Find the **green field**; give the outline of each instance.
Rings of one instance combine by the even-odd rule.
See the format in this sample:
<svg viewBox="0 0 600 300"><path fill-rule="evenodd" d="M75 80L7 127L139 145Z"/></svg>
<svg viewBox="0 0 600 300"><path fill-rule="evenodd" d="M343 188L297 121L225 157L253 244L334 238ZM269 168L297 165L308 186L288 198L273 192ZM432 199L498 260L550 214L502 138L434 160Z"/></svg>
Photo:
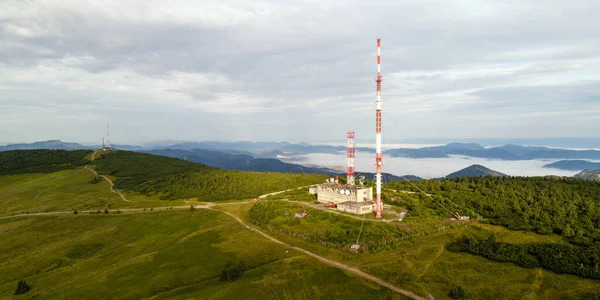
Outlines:
<svg viewBox="0 0 600 300"><path fill-rule="evenodd" d="M0 215L6 215L43 212L77 210L97 210L124 208L186 205L183 201L171 201L167 202L134 193L126 193L127 198L133 202L125 202L116 194L111 192L109 183L104 180L94 184L90 183L95 176L90 171L80 167L74 170L64 170L59 172L47 174L25 174L0 176Z"/></svg>
<svg viewBox="0 0 600 300"><path fill-rule="evenodd" d="M375 223L370 216L361 229L362 220L308 207L314 200L305 187L270 197L255 204L230 202L256 197L260 194L297 187L320 181L319 176L248 172L224 171L181 160L123 151L103 152L90 166L112 179L127 201L110 191L110 185L82 167L92 157L89 152L33 151L30 159L22 152L2 154L10 159L0 181L0 298L11 298L19 280L25 279L32 289L20 298L173 299L329 299L404 299L400 295L320 262L306 255L275 243L242 226L229 216L215 210L187 209L191 203L222 201L214 209L226 211L246 221L252 221L268 234L286 243L362 270L397 286L424 296L430 294L437 299L449 299L448 291L460 285L472 299L577 299L590 295L600 295L600 281L557 273L538 268L522 268L511 262L501 263L463 252L449 252L445 247L463 236L486 240L493 233L498 242L513 244L555 244L592 243L597 236L598 211L596 186L580 181L552 181L544 179L478 179L419 183L439 186L437 201L473 216L472 205L489 215L481 221L460 222L448 220L452 215L424 195L385 191L383 200L397 210L409 209L403 222ZM231 261L242 261L246 272L234 282L219 281L220 270ZM557 213L550 215L528 195L551 184L553 200L541 203ZM566 201L568 215L578 216L563 227L558 216L564 211L555 207L559 198ZM523 215L540 217L532 226L512 227L525 222L505 211L518 209ZM10 217L11 215L66 211L63 215ZM521 184L522 197L509 192L503 187ZM360 231L360 253L349 252L348 246L356 241ZM298 220L292 216L301 210L310 210L308 217ZM109 209L109 214L89 214L86 210L95 211ZM494 197L498 201L492 202L483 196L482 191ZM300 203L277 201L284 199L304 201ZM16 168L23 157L28 163ZM551 220L553 230L549 230L547 219ZM129 208L148 208L133 212Z"/></svg>
<svg viewBox="0 0 600 300"><path fill-rule="evenodd" d="M365 252L354 254L345 249L325 246L318 241L312 241L285 233L286 227L304 233L319 232L335 230L342 225L335 222L336 217L323 222L319 216L312 220L310 215L306 219L286 222L287 217L275 216L269 226L272 230L268 232L283 241L306 249L327 257L358 267L366 272L424 296L430 293L437 299L447 299L449 290L458 285L463 287L468 293L470 299L521 299L525 297L529 299L576 299L589 294L600 294L600 282L571 275L558 274L542 269L525 269L510 263L499 263L466 253L454 253L446 250L445 246L465 234L477 237L486 237L493 232L499 241L514 243L566 243L560 235L542 235L526 231L512 231L503 227L473 222L451 228L447 226L445 231L425 235L398 242L387 250L379 249L375 252ZM227 209L241 215L250 210L248 205L237 207L231 205ZM368 232L363 237L363 241L371 239ZM288 208L290 203L281 203L282 207ZM403 226L399 222L388 226ZM357 223L353 220L347 220L348 224ZM284 228L284 232L278 231L279 227ZM443 224L444 220L438 220L438 224Z"/></svg>
<svg viewBox="0 0 600 300"><path fill-rule="evenodd" d="M365 282L299 253L268 241L264 237L245 229L231 218L219 212L198 209L193 212L185 211L154 212L114 215L72 215L57 217L28 217L0 220L0 275L0 298L10 298L20 279L25 279L33 289L22 298L61 299L93 298L100 299L136 299L157 296L161 298L189 298L304 299L327 298L360 299L399 299L398 295L371 283ZM220 270L228 261L240 260L247 270L236 282L222 282L218 280Z"/></svg>

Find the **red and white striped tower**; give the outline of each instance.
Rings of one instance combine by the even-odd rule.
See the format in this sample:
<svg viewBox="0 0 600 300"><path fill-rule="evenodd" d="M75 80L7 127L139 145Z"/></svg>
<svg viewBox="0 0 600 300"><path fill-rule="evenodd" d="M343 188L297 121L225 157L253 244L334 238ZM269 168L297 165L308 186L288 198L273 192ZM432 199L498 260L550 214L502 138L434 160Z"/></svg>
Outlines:
<svg viewBox="0 0 600 300"><path fill-rule="evenodd" d="M381 72L381 55L380 48L381 40L379 37L377 40L377 74L376 83L377 87L376 96L376 176L376 218L381 218L382 207L381 198L381 192L382 176L381 172L382 160L382 147L381 124L381 104L382 102L380 97L382 77Z"/></svg>
<svg viewBox="0 0 600 300"><path fill-rule="evenodd" d="M354 137L355 133L353 132L347 132L347 164L348 162L347 171L347 184L350 185L355 185L354 169L355 165L355 142Z"/></svg>

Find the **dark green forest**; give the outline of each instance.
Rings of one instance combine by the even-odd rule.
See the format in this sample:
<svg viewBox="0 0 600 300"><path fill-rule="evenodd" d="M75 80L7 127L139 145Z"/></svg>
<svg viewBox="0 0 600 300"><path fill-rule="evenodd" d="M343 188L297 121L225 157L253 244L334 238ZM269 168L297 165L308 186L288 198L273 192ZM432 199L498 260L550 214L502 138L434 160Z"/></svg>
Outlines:
<svg viewBox="0 0 600 300"><path fill-rule="evenodd" d="M598 244L588 247L579 247L570 245L554 244L531 244L519 245L497 242L493 234L487 239L483 239L471 238L464 236L459 240L447 246L447 250L455 252L467 252L473 254L482 256L495 261L504 262L512 262L522 267L529 268L534 268L541 267L560 274L562 273L576 275L582 277L594 279L600 279L600 247Z"/></svg>
<svg viewBox="0 0 600 300"><path fill-rule="evenodd" d="M87 150L13 150L0 152L0 175L6 175L32 173L51 173L63 170L70 169L86 165L88 161L85 157L93 151Z"/></svg>
<svg viewBox="0 0 600 300"><path fill-rule="evenodd" d="M136 191L146 195L160 195L161 199L168 200L197 197L204 201L214 201L234 199L247 199L271 192L312 184L324 181L327 176L308 174L294 174L228 171L222 170L178 159L135 152L117 151L103 155L95 160L96 170L101 174L117 176L115 184L117 188Z"/></svg>
<svg viewBox="0 0 600 300"><path fill-rule="evenodd" d="M591 245L600 242L600 230L597 226L600 222L600 183L596 182L572 178L546 177L471 177L441 180L428 180L411 182L426 192L434 194L434 198L441 202L445 205L462 213L473 216L479 214L492 224L501 225L510 229L534 231L540 234L560 234L573 244L584 245ZM406 182L389 182L386 187L399 190L418 191L412 185Z"/></svg>

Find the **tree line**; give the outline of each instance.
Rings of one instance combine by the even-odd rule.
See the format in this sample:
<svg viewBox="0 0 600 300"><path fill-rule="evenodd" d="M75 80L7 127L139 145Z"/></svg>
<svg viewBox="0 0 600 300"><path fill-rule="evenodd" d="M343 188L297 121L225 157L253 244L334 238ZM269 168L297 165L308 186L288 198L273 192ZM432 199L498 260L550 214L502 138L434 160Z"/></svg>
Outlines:
<svg viewBox="0 0 600 300"><path fill-rule="evenodd" d="M560 234L573 244L589 246L600 242L600 230L597 226L600 222L600 182L562 177L470 177L440 180L425 180L411 182L426 192L434 194L434 198L452 209L471 216L478 214L487 219L490 223L504 226L510 229L534 231L540 234ZM419 191L410 184L405 182L389 182L386 187L400 190Z"/></svg>
<svg viewBox="0 0 600 300"><path fill-rule="evenodd" d="M512 262L519 266L527 268L536 268L540 267L554 272L560 274L570 274L582 277L594 279L600 279L600 247L598 244L588 247L583 247L561 244L526 244L520 245L497 242L493 234L487 239L483 239L471 238L464 236L459 240L447 245L447 250L454 252L465 252L485 257L485 258L501 262Z"/></svg>
<svg viewBox="0 0 600 300"><path fill-rule="evenodd" d="M85 157L93 152L89 150L13 150L0 152L0 175L7 175L33 173L51 173L69 169L74 169L85 165L89 162Z"/></svg>

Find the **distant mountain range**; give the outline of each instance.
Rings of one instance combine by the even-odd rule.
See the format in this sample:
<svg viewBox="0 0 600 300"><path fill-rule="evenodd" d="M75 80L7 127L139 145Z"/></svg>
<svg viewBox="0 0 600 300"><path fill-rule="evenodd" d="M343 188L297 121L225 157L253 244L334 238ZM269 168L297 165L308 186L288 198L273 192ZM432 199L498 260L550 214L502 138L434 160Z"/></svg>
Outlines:
<svg viewBox="0 0 600 300"><path fill-rule="evenodd" d="M471 177L476 177L491 176L496 177L507 176L507 175L490 169L480 165L475 164L468 167L448 175L444 178L448 178Z"/></svg>
<svg viewBox="0 0 600 300"><path fill-rule="evenodd" d="M600 159L600 150L574 150L524 146L509 144L503 146L487 148L475 143L450 143L444 146L427 147L415 149L407 148L389 149L383 154L395 157L424 158L444 158L453 155L458 155L490 159L510 160L555 159ZM113 148L122 150L137 151L143 151L165 149L192 150L199 149L217 151L232 154L243 154L250 155L256 158L275 158L297 154L324 153L333 154L345 151L346 146L314 145L303 143L294 144L287 142L255 142L244 141L240 142L185 142L168 145L155 145L151 147L145 146L112 144ZM59 140L51 140L26 144L11 144L4 146L0 146L0 151L23 149L63 149L67 150L80 149L95 149L101 146L86 146L75 143L66 143ZM374 149L366 147L357 147L356 151L374 152Z"/></svg>
<svg viewBox="0 0 600 300"><path fill-rule="evenodd" d="M563 160L544 165L544 168L552 168L571 171L592 170L600 170L600 163L593 162L582 160Z"/></svg>
<svg viewBox="0 0 600 300"><path fill-rule="evenodd" d="M19 150L47 149L56 150L76 150L91 149L91 147L87 147L77 143L69 143L63 142L59 140L49 140L47 141L42 141L31 143L13 144L9 144L4 146L0 146L0 151Z"/></svg>
<svg viewBox="0 0 600 300"><path fill-rule="evenodd" d="M600 170L585 170L573 176L576 178L578 178L590 180L599 180L600 182Z"/></svg>
<svg viewBox="0 0 600 300"><path fill-rule="evenodd" d="M600 151L594 150L579 150L559 149L543 147L532 147L509 144L503 146L487 148L475 143L451 143L444 146L429 147L416 149L408 149L404 148L387 150L385 154L395 157L424 158L444 158L453 155L460 155L481 158L507 160L515 161L520 160L547 159L600 159Z"/></svg>
<svg viewBox="0 0 600 300"><path fill-rule="evenodd" d="M306 167L301 165L286 163L277 159L267 158L255 158L252 156L244 154L233 154L217 151L198 149L190 150L168 149L141 151L146 153L177 158L200 163L210 166L217 167L221 169L232 170L270 172L295 173L335 174L339 172L335 170L324 168Z"/></svg>
<svg viewBox="0 0 600 300"><path fill-rule="evenodd" d="M242 154L234 154L217 151L197 149L191 150L167 149L161 149L155 150L140 151L145 153L170 157L177 158L200 163L222 169L233 170L267 172L296 173L304 173L327 174L334 176L345 176L345 173L341 173L337 170L320 167L311 167L283 162L277 159L265 158L256 158L250 155ZM397 180L418 180L422 178L412 175L398 176L387 173L382 173L384 181ZM366 180L372 180L374 177L374 173L361 173L356 174L364 175Z"/></svg>

